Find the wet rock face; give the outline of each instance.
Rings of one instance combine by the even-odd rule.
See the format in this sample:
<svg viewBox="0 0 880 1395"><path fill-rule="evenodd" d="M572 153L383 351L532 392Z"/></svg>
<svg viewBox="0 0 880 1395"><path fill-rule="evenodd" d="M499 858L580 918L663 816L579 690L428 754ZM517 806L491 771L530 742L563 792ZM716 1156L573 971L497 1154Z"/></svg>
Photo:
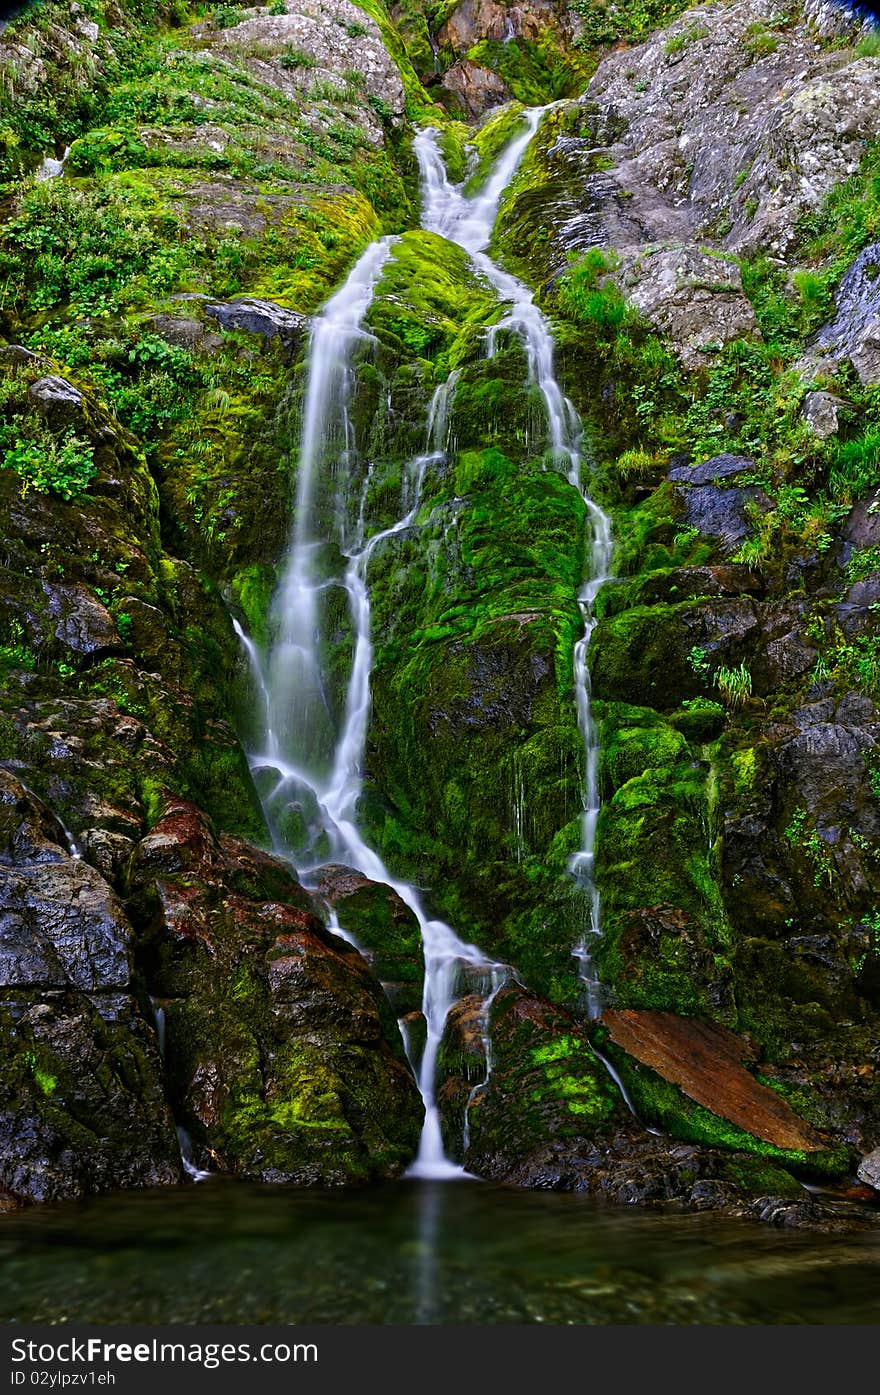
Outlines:
<svg viewBox="0 0 880 1395"><path fill-rule="evenodd" d="M174 800L132 857L131 888L137 921L143 928L144 969L165 1012L166 1066L176 1114L189 1128L199 1163L255 1179L325 1186L396 1174L413 1158L423 1109L390 1005L360 955L316 920L312 900L282 862L233 838L217 837L202 814L192 806Z"/></svg>
<svg viewBox="0 0 880 1395"><path fill-rule="evenodd" d="M66 834L46 806L14 776L0 770L0 813L2 832L0 891L0 1033L3 1063L0 1072L0 1187L20 1200L53 1200L121 1186L149 1186L181 1180L176 1136L164 1092L156 1035L135 996L133 978L134 931L119 900L96 869L68 855Z"/></svg>
<svg viewBox="0 0 880 1395"><path fill-rule="evenodd" d="M463 997L450 1014L440 1053L440 1106L447 1151L479 1175L496 1180L517 1180L549 1139L577 1139L582 1146L621 1112L619 1094L589 1044L582 1025L550 1003L513 985L503 987L494 998L486 1021L482 997L476 995ZM491 1040L491 1062L485 1056L485 1035Z"/></svg>
<svg viewBox="0 0 880 1395"><path fill-rule="evenodd" d="M862 385L871 386L880 383L880 243L874 243L861 251L842 279L836 293L836 315L834 320L820 330L807 356L807 364L820 366L829 361L850 361Z"/></svg>
<svg viewBox="0 0 880 1395"><path fill-rule="evenodd" d="M94 449L97 474L90 494L67 502L21 487L13 470L0 471L0 505L14 565L0 590L4 673L0 720L0 1187L20 1199L51 1199L119 1186L157 1185L182 1180L174 1121L185 1120L203 1162L249 1176L335 1184L399 1172L415 1153L422 1108L390 1006L363 960L315 919L313 901L284 866L233 834L265 835L242 753L228 719L238 650L227 615L205 592L194 569L165 555L157 533L155 488L129 438L84 392L76 428ZM161 1058L149 997L164 1001L166 1058ZM208 815L182 796L196 796L229 832L217 833ZM19 385L22 411L38 412L25 381ZM42 363L25 358L21 370L39 382Z"/></svg>

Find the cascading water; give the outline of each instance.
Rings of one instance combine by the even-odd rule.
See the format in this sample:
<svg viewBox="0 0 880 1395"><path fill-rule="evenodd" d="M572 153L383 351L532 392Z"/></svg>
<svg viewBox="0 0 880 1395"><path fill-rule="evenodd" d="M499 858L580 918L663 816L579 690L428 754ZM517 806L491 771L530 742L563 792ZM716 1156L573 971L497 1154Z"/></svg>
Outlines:
<svg viewBox="0 0 880 1395"><path fill-rule="evenodd" d="M444 460L449 404L457 378L455 371L434 393L428 417L426 449L404 472L402 515L397 522L365 539L367 472L350 541L345 508L334 508L333 523L346 564L340 583L346 591L354 633L354 649L341 726L328 761L321 762L322 725L331 721L322 668L319 598L328 581L319 564L318 470L326 455L341 478L337 498L344 497L357 463L347 405L354 387L353 350L368 337L361 325L392 245L388 240L369 246L340 291L331 300L313 327L294 529L287 567L275 603L278 628L265 665L256 646L235 623L263 701L263 748L250 754L251 767L259 781L273 771L276 783L264 791L264 806L271 826L276 826L278 810L305 796L317 813L316 865L299 869L306 885L319 862L332 858L354 867L372 881L388 883L418 918L425 958L424 1013L428 1031L417 1076L425 1107L425 1122L412 1175L435 1178L462 1177L465 1171L445 1158L435 1091L436 1062L442 1035L464 965L486 980L501 971L476 948L463 942L447 924L427 917L416 888L393 877L375 852L364 842L357 825L357 803L362 790L373 656L367 571L372 555L382 543L416 523L426 471ZM333 912L328 908L328 928L350 940Z"/></svg>
<svg viewBox="0 0 880 1395"><path fill-rule="evenodd" d="M485 1077L471 1092L465 1114L465 1143L469 1136L469 1107L487 1087L493 1067L489 1028L492 1003L511 972L459 938L451 927L426 915L417 889L391 876L378 855L364 841L357 826L357 804L362 791L373 656L367 576L370 559L383 542L416 524L426 471L446 459L449 404L455 389L456 373L433 394L424 450L404 472L400 520L366 538L366 507L370 468L364 472L354 524L349 528L350 498L360 467L348 408L355 385L354 352L372 339L362 324L392 249L393 238L371 244L313 325L293 530L286 568L273 607L276 630L265 664L258 649L236 624L265 707L261 748L249 757L280 852L290 852L279 829L279 811L305 808L314 828L309 841L313 862L299 871L306 884L318 865L332 859L352 866L371 880L389 884L416 916L424 947L426 1043L416 1073L426 1112L418 1155L409 1175L441 1179L468 1175L445 1157L436 1097L436 1063L444 1029L465 968L485 982L481 1029L486 1065ZM586 653L593 625L591 604L607 573L611 550L609 521L580 485L580 419L555 380L551 330L526 287L485 255L501 200L537 128L544 108L526 113L524 131L507 146L480 194L470 199L448 181L434 131L421 131L414 142L422 176L423 227L461 245L508 309L486 338L490 355L500 329L517 333L526 350L530 377L544 396L553 466L564 469L586 502L592 525L590 574L579 597L586 627L575 656L578 715L587 753L584 783L583 847L572 862L572 873L590 896L590 934L599 934L599 904L593 876L596 819L598 810L596 734L592 720ZM353 655L341 722L335 730L322 653L321 596L333 584L346 591L354 635ZM585 980L590 1013L599 1009L586 935L575 951ZM327 558L330 531L346 566L340 578ZM332 511L327 512L327 484L337 479ZM345 933L328 907L330 929Z"/></svg>
<svg viewBox="0 0 880 1395"><path fill-rule="evenodd" d="M590 531L588 574L578 597L585 628L574 650L574 676L579 728L585 744L581 849L571 859L570 871L588 899L589 923L573 951L585 989L585 1005L589 1016L596 1017L601 1009L601 989L593 964L593 947L601 931L599 895L595 879L595 849L599 804L598 773L598 735L593 718L587 652L595 624L593 609L597 594L609 576L612 548L610 521L581 485L582 423L572 403L563 394L554 372L554 344L548 321L535 304L532 293L518 279L501 269L486 254L502 194L513 178L546 108L525 112L525 130L509 144L481 195L467 200L460 186L450 186L434 130L421 131L414 142L423 184L423 226L463 247L509 309L487 335L488 356L492 356L500 331L516 333L525 348L530 381L538 386L545 402L550 450L555 468L564 470L571 484L579 491L587 507Z"/></svg>

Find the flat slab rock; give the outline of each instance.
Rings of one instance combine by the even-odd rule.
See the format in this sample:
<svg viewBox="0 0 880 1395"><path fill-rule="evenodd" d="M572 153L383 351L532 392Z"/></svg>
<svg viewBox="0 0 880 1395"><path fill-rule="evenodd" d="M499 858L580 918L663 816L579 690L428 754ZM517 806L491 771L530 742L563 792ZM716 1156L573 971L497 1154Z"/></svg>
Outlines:
<svg viewBox="0 0 880 1395"><path fill-rule="evenodd" d="M678 1086L688 1097L756 1137L781 1149L817 1151L827 1146L818 1133L796 1115L778 1094L760 1084L742 1065L749 1049L739 1037L719 1025L659 1011L607 1010L601 1019L614 1043L668 1081Z"/></svg>

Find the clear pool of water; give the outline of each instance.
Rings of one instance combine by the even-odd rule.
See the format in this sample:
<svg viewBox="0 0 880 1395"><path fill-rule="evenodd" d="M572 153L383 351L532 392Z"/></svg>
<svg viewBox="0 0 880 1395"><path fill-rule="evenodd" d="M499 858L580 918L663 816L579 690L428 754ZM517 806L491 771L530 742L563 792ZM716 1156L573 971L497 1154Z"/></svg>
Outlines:
<svg viewBox="0 0 880 1395"><path fill-rule="evenodd" d="M576 1195L511 1191L472 1181L449 1184L407 1181L355 1192L328 1192L260 1187L216 1179L201 1185L99 1198L0 1216L0 1322L46 1322L417 1324L711 1324L874 1323L880 1320L880 1232L819 1235L708 1216L665 1215L602 1205Z"/></svg>

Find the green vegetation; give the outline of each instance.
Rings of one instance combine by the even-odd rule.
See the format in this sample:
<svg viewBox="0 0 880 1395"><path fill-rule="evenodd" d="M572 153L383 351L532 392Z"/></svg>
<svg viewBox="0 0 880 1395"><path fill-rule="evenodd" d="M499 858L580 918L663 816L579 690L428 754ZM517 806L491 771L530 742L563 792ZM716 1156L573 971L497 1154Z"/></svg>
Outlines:
<svg viewBox="0 0 880 1395"><path fill-rule="evenodd" d="M611 0L608 4L597 5L588 0L571 0L571 7L579 15L583 25L583 31L577 42L579 48L589 52L598 46L611 45L622 41L632 44L640 42L657 29L669 24L688 7L689 0L625 0Z"/></svg>
<svg viewBox="0 0 880 1395"><path fill-rule="evenodd" d="M14 437L14 443L8 445L0 459L0 468L15 470L21 480L22 493L31 488L40 493L53 493L68 501L76 498L85 492L97 473L92 445L76 436L71 428L59 436L50 431L38 418L30 417L20 429L27 435ZM0 450L16 429L14 422L0 427Z"/></svg>

